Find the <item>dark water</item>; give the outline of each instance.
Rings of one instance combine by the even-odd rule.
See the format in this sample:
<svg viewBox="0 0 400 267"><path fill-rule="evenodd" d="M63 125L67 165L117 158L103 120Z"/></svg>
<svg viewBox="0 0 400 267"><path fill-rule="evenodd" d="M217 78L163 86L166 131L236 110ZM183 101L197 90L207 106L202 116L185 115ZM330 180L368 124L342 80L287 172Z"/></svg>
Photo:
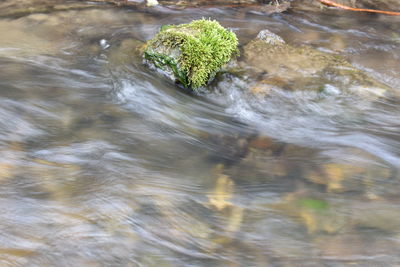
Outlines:
<svg viewBox="0 0 400 267"><path fill-rule="evenodd" d="M322 12L315 13L296 11L272 16L225 8L174 10L158 8L156 13L111 8L59 12L0 19L0 266L384 266L400 265L400 101L387 97L361 97L336 92L326 95L311 92L278 90L276 94L260 100L243 91L246 84L235 76L224 75L209 86L210 91L197 95L190 94L144 67L139 50L143 42L151 38L163 24L184 23L200 17L214 18L237 34L242 46L254 38L260 30L267 28L280 35L291 45L308 45L324 52L343 55L355 66L396 92L400 91L400 35L398 18Z"/></svg>

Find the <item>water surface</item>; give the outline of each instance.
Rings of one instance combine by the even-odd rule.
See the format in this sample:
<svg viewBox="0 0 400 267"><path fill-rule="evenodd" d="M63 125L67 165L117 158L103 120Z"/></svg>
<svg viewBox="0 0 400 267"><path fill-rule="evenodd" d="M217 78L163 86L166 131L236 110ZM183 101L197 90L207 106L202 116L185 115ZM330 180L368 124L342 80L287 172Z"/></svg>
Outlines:
<svg viewBox="0 0 400 267"><path fill-rule="evenodd" d="M400 35L397 18L343 13L291 11L287 13L269 15L229 8L171 10L158 7L154 12L100 7L0 19L0 214L0 265L5 266L369 266L392 266L400 264L400 202L398 196L400 188L400 108L398 99L386 97L360 97L339 92L327 84L328 93L277 90L269 97L261 99L248 94L242 81L234 75L222 75L201 94L191 94L143 66L139 47L154 35L163 24L185 23L193 19L205 17L215 18L238 35L242 48L263 29L270 29L294 45L308 45L325 52L344 56L355 66L396 92L400 91Z"/></svg>

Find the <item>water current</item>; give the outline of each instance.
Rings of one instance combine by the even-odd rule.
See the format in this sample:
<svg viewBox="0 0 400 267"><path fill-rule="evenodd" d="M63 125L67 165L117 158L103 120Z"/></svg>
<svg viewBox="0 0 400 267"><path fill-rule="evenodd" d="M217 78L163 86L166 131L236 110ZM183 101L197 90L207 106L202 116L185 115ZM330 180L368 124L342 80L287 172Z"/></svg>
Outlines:
<svg viewBox="0 0 400 267"><path fill-rule="evenodd" d="M0 18L0 266L389 266L400 265L400 100L394 96L400 95L400 18L327 11L308 12L299 10L270 15L233 8L192 8L177 10L159 7L150 10L104 7ZM383 88L362 87L362 94L354 94L309 74L318 90L302 90L296 82L287 89L280 80L269 83L268 95L254 95L247 89L266 86L265 78L251 74L251 68L245 68L245 79L228 73L222 74L198 95L188 92L143 65L140 49L145 41L153 37L162 25L184 23L203 17L215 19L238 34L241 50L264 29L269 29L294 47L305 45L326 53L343 56L354 66L382 84ZM285 80L285 70L281 70L281 78ZM269 60L266 65L279 64ZM340 75L331 79L346 79ZM381 90L392 92L390 97Z"/></svg>

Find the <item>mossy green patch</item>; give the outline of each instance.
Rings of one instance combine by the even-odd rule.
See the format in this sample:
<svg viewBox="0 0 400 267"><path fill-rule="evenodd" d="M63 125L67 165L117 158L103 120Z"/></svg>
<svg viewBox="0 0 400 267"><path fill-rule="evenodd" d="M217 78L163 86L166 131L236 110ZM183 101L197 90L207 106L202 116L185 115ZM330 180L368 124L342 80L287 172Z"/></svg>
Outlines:
<svg viewBox="0 0 400 267"><path fill-rule="evenodd" d="M301 207L303 207L308 208L313 210L323 212L321 211L326 211L329 207L329 205L327 201L310 198L303 198L305 199L301 199L299 203Z"/></svg>
<svg viewBox="0 0 400 267"><path fill-rule="evenodd" d="M238 40L235 34L231 31L224 28L216 21L202 19L193 21L189 24L173 25L163 26L160 31L153 39L149 41L144 53L145 58L153 63L158 68L168 66L172 71L176 79L186 87L195 89L206 84L224 64L226 64L237 51Z"/></svg>
<svg viewBox="0 0 400 267"><path fill-rule="evenodd" d="M183 71L179 69L178 64L174 58L167 56L163 54L152 52L146 50L144 53L144 58L153 62L157 68L164 69L165 65L166 66L170 67L175 77L184 87L188 87L188 83L187 76L186 72Z"/></svg>

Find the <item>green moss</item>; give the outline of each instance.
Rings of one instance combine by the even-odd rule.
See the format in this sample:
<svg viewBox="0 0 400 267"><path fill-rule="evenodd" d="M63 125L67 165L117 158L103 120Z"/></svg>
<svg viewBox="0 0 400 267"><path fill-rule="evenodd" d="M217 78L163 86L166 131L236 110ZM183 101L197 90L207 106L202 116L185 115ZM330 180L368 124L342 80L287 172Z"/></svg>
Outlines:
<svg viewBox="0 0 400 267"><path fill-rule="evenodd" d="M166 66L171 68L177 80L186 87L195 89L206 84L216 73L221 67L229 61L233 54L237 52L238 41L236 35L232 32L224 28L216 21L203 19L196 20L188 24L174 25L169 25L162 27L160 31L153 39L149 41L145 53L145 58L152 61L157 67ZM186 79L182 78L186 75Z"/></svg>
<svg viewBox="0 0 400 267"><path fill-rule="evenodd" d="M163 54L152 52L146 50L144 53L144 57L148 60L152 61L155 65L157 68L164 69L165 66L169 66L172 70L173 73L176 78L183 86L188 87L188 83L187 76L186 72L183 71L179 69L178 64L175 60L174 58L167 56Z"/></svg>

